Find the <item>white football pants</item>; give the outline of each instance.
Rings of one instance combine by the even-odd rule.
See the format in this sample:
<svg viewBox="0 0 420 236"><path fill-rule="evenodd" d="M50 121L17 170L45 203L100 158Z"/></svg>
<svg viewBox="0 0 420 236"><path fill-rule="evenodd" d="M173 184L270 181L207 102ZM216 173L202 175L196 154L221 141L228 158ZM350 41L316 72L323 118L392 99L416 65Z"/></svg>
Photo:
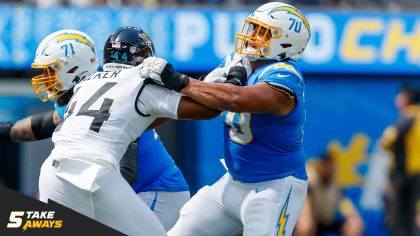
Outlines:
<svg viewBox="0 0 420 236"><path fill-rule="evenodd" d="M244 183L233 179L228 172L217 182L211 186L206 186L199 190L181 210L179 219L176 224L168 233L169 236L229 236L241 233L245 236L290 236L292 233L305 201L307 192L307 181L300 180L290 176L285 178L270 181L254 183Z"/></svg>
<svg viewBox="0 0 420 236"><path fill-rule="evenodd" d="M169 231L173 227L177 221L180 215L179 213L184 204L188 202L190 198L190 191L176 191L154 190L149 191L136 194L141 198L152 211L156 216L164 227L165 231Z"/></svg>
<svg viewBox="0 0 420 236"><path fill-rule="evenodd" d="M100 187L95 191L84 190L78 187L66 180L57 176L56 172L53 165L54 157L50 156L44 163L42 167L39 182L40 200L46 203L50 199L119 231L128 235L149 236L163 236L167 234L157 218L147 206L136 194L130 186L116 169L106 162L100 161L95 161L95 164L102 166L104 171L97 174L93 183ZM64 161L60 161L60 166L63 165Z"/></svg>

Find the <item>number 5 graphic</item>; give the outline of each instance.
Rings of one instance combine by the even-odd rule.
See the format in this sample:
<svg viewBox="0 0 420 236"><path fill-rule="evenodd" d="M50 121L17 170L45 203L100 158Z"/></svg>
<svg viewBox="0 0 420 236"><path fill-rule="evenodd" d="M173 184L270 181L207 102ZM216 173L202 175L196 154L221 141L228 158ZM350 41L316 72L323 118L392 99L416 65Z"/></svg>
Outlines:
<svg viewBox="0 0 420 236"><path fill-rule="evenodd" d="M24 215L24 211L12 211L9 220L13 223L8 223L7 226L7 228L16 228L20 227L22 223L22 219L16 216L22 216Z"/></svg>
<svg viewBox="0 0 420 236"><path fill-rule="evenodd" d="M230 138L235 141L243 144L247 144L251 142L253 138L252 132L250 126L251 118L251 114L249 113L236 113L225 111L222 114L222 118L224 123L231 126L229 133Z"/></svg>

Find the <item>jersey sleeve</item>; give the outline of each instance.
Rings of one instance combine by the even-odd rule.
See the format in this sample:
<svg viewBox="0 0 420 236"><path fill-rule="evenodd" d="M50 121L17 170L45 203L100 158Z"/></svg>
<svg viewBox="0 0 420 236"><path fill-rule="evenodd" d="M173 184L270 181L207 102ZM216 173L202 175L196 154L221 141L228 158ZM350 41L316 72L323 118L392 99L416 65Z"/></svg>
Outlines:
<svg viewBox="0 0 420 236"><path fill-rule="evenodd" d="M137 102L137 108L140 114L146 116L152 116L168 118L176 119L178 118L177 113L179 103L182 95L174 92L161 86L156 85L148 84L143 89L138 97Z"/></svg>
<svg viewBox="0 0 420 236"><path fill-rule="evenodd" d="M300 72L290 65L277 65L271 68L270 68L260 76L258 80L254 83L263 82L268 86L274 89L281 91L285 93L292 98L301 93L303 89L303 81Z"/></svg>
<svg viewBox="0 0 420 236"><path fill-rule="evenodd" d="M62 120L64 121L64 116L67 105L68 104L62 105L64 106L59 106L57 102L54 105L54 107L57 112Z"/></svg>

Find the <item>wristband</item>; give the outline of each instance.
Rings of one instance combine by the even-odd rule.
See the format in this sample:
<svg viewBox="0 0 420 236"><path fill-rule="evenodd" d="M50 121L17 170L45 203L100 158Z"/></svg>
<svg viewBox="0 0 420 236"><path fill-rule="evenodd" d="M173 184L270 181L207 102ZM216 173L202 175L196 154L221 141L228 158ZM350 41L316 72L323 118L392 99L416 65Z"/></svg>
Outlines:
<svg viewBox="0 0 420 236"><path fill-rule="evenodd" d="M223 83L230 83L234 84L238 86L244 86L247 80L247 73L245 68L241 66L235 66L230 69L225 82Z"/></svg>
<svg viewBox="0 0 420 236"><path fill-rule="evenodd" d="M188 85L189 81L189 77L174 70L172 65L168 63L167 63L162 71L161 75L161 79L163 83L163 85L169 89L179 92L185 87Z"/></svg>

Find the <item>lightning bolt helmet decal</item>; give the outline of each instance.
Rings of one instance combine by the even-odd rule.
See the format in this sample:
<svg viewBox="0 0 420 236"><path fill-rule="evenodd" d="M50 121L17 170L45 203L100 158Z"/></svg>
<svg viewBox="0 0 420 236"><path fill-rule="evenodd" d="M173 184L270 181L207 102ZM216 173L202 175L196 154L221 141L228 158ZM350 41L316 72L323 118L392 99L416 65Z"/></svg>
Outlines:
<svg viewBox="0 0 420 236"><path fill-rule="evenodd" d="M48 48L55 43L57 44L63 41L70 40L74 40L77 42L85 44L89 46L94 54L96 54L94 46L94 44L89 41L85 36L73 33L66 32L62 32L64 33L58 35L49 41L44 47L42 51L42 55L46 50Z"/></svg>

